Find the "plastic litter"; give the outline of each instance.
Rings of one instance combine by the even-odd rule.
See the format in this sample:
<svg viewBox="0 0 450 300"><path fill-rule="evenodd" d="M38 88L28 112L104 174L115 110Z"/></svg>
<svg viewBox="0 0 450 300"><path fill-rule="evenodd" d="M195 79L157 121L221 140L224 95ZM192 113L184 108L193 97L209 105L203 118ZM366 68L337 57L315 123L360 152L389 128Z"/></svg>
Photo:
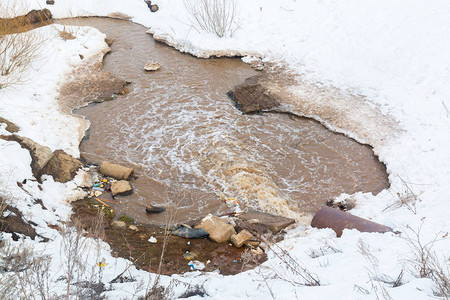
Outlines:
<svg viewBox="0 0 450 300"><path fill-rule="evenodd" d="M151 236L148 241L151 243L157 243L157 239L155 237Z"/></svg>
<svg viewBox="0 0 450 300"><path fill-rule="evenodd" d="M190 260L194 259L197 255L197 253L193 252L191 252L187 251L187 252L183 254L183 257L188 260Z"/></svg>
<svg viewBox="0 0 450 300"><path fill-rule="evenodd" d="M174 228L174 229L171 234L174 235L186 238L192 239L205 238L209 236L209 233L204 230L200 228L191 228L191 227L187 225L181 224Z"/></svg>
<svg viewBox="0 0 450 300"><path fill-rule="evenodd" d="M191 270L202 270L206 267L205 266L202 262L195 260L196 261L192 261L187 264L190 266Z"/></svg>
<svg viewBox="0 0 450 300"><path fill-rule="evenodd" d="M102 260L103 261L97 262L97 266L101 268L102 267L106 267L108 264L107 265L106 261L104 257Z"/></svg>

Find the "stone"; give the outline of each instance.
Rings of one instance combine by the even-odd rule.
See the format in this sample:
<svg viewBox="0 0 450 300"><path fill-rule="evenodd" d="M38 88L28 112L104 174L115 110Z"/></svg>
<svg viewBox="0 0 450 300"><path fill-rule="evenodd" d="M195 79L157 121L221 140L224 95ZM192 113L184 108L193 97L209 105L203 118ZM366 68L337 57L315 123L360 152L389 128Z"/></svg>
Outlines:
<svg viewBox="0 0 450 300"><path fill-rule="evenodd" d="M235 103L236 108L237 108L244 113L252 113L264 111L270 111L279 106L280 106L280 102L278 98L270 94L268 90L260 82L260 77L256 76L245 79L243 84L237 86L231 91L227 93L228 97Z"/></svg>
<svg viewBox="0 0 450 300"><path fill-rule="evenodd" d="M128 228L131 230L138 232L139 230L137 226L135 225L130 225Z"/></svg>
<svg viewBox="0 0 450 300"><path fill-rule="evenodd" d="M150 8L151 12L155 12L159 10L159 9L158 5L154 4L150 6Z"/></svg>
<svg viewBox="0 0 450 300"><path fill-rule="evenodd" d="M147 213L160 213L165 211L165 208L161 207L154 206L150 204L151 205L147 205L145 209Z"/></svg>
<svg viewBox="0 0 450 300"><path fill-rule="evenodd" d="M294 219L278 216L252 210L238 216L237 223L241 228L246 229L254 233L261 234L265 233L269 230L273 233L277 233L279 232L288 226L295 223Z"/></svg>
<svg viewBox="0 0 450 300"><path fill-rule="evenodd" d="M43 146L28 138L19 136L20 135L12 134L14 135L1 136L2 139L9 141L13 141L19 143L21 147L28 150L32 159L30 166L32 170L33 175L36 179L40 179L41 173L42 175L42 170L49 161L53 157L53 153L51 149L47 146Z"/></svg>
<svg viewBox="0 0 450 300"><path fill-rule="evenodd" d="M100 171L103 175L112 177L118 180L127 180L130 178L134 171L132 168L130 168L116 164L111 163L106 161L103 161L100 166Z"/></svg>
<svg viewBox="0 0 450 300"><path fill-rule="evenodd" d="M1 117L0 118L0 123L5 123L6 125L6 130L11 133L15 133L19 131L19 127L13 123Z"/></svg>
<svg viewBox="0 0 450 300"><path fill-rule="evenodd" d="M126 228L127 226L125 222L123 221L113 221L111 224L111 226L118 228Z"/></svg>
<svg viewBox="0 0 450 300"><path fill-rule="evenodd" d="M65 183L72 180L75 176L77 172L83 165L80 160L73 157L62 150L57 150L53 152L53 156L43 168L41 174L47 174L53 176L54 180L58 182Z"/></svg>
<svg viewBox="0 0 450 300"><path fill-rule="evenodd" d="M230 239L232 244L236 247L239 248L249 241L254 238L252 234L246 230L243 230L237 234L232 235Z"/></svg>
<svg viewBox="0 0 450 300"><path fill-rule="evenodd" d="M112 182L111 187L111 192L113 196L120 195L128 195L132 193L132 187L131 183L125 180L122 180L118 181Z"/></svg>
<svg viewBox="0 0 450 300"><path fill-rule="evenodd" d="M54 5L55 3L55 1L53 0L47 0L46 3L48 5Z"/></svg>
<svg viewBox="0 0 450 300"><path fill-rule="evenodd" d="M52 14L49 9L43 9L41 10L32 10L28 13L25 16L25 22L28 24L38 23L46 21L52 19Z"/></svg>
<svg viewBox="0 0 450 300"><path fill-rule="evenodd" d="M158 62L152 61L151 62L150 60L146 62L144 66L144 70L147 71L154 71L159 70L161 66L160 65Z"/></svg>
<svg viewBox="0 0 450 300"><path fill-rule="evenodd" d="M204 230L209 234L209 238L213 241L219 243L223 243L229 241L232 234L236 234L234 227L226 222L220 218L210 215L206 216L208 217L203 218L200 224L199 224L194 228L200 228Z"/></svg>

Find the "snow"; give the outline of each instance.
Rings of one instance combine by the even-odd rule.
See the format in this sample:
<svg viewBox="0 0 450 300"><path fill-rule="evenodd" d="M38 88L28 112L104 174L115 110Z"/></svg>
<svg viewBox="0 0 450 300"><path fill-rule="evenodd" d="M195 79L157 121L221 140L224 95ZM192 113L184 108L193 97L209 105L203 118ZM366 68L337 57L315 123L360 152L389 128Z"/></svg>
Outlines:
<svg viewBox="0 0 450 300"><path fill-rule="evenodd" d="M272 271L301 280L269 249L269 261L255 270L232 276L194 272L172 278L193 284L202 284L211 299L271 299L271 290L275 298L332 299L373 299L380 296L384 288L393 299L429 299L435 290L430 279L417 278L409 262L414 257L407 239L419 230L423 244L436 240L432 246L443 266L448 266L450 240L444 237L450 228L450 222L445 213L449 210L450 184L450 111L450 39L450 3L446 1L393 1L282 0L278 1L258 0L239 1L239 28L232 37L220 38L200 30L179 0L159 0L159 12L150 13L143 1L99 0L56 0L55 6L46 6L44 0L28 0L29 8L49 8L56 18L79 16L104 16L119 12L132 17L133 21L148 27L153 36L180 50L201 57L232 55L261 57L264 61L282 64L308 85L325 90L337 89L345 95L364 95L364 109L395 121L397 127L387 131L372 119L352 112L356 99L343 97L339 103L348 113L356 127L326 119L319 113L312 116L336 131L344 132L362 142L369 142L388 169L391 188L375 195L361 193L340 196L356 198L357 205L352 213L392 227L403 234L369 234L347 229L340 239L329 229L319 230L300 224L294 229L289 230L285 240L279 243L295 260L320 279L322 285L313 287L296 285L280 278ZM71 41L59 39L54 26L36 30L48 38L38 61L30 69L30 82L24 86L1 90L0 115L20 126L19 133L55 150L60 148L75 156L79 155L78 145L83 131L77 117L63 115L58 109L58 81L80 63L79 54L95 57L106 47L101 33L91 28L75 29L76 39ZM18 199L15 204L29 219L38 224L39 234L53 236L46 251L52 255L61 243L60 234L45 224L58 224L59 220L67 220L70 210L67 202L80 194L76 183L57 184L49 177L44 179L43 191L38 190L36 182L30 181L21 190L15 183L32 178L29 153L15 143L0 140L0 176L3 193L8 193ZM102 244L101 255L108 263L104 275L109 280L122 271L129 262L111 257L107 245ZM384 274L395 279L403 268L405 285L394 288L387 284L370 280L369 274ZM114 284L113 290L104 293L111 299L118 299L136 289L135 283ZM398 200L397 194L406 195L412 191L419 199L414 207L392 205ZM33 204L29 194L42 199L44 204L52 209L46 212ZM367 245L376 261L375 265L361 253L361 245ZM149 274L132 268L129 272L147 283ZM337 106L337 102L325 97L320 105ZM298 96L304 87L292 86L289 92ZM380 138L368 138L366 134L375 131ZM162 284L168 284L171 278L163 277ZM312 252L323 252L321 256L313 257ZM293 109L302 103L292 102ZM329 250L329 244L340 251Z"/></svg>

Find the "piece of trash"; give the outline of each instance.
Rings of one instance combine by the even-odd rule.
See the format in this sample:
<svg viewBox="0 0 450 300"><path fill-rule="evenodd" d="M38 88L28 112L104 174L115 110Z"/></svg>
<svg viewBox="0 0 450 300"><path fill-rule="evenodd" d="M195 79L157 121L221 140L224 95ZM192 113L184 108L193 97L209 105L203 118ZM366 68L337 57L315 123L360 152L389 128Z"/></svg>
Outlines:
<svg viewBox="0 0 450 300"><path fill-rule="evenodd" d="M181 224L174 228L174 230L170 234L186 238L193 239L205 238L209 236L209 233L204 230L200 228L192 228L187 225Z"/></svg>
<svg viewBox="0 0 450 300"><path fill-rule="evenodd" d="M151 243L157 243L157 239L155 237L151 236L148 241Z"/></svg>
<svg viewBox="0 0 450 300"><path fill-rule="evenodd" d="M202 262L195 260L196 261L192 261L187 264L190 266L191 270L202 270L206 267L205 266Z"/></svg>
<svg viewBox="0 0 450 300"><path fill-rule="evenodd" d="M97 197L103 194L102 193L101 191L94 191L94 193L93 193L95 197Z"/></svg>
<svg viewBox="0 0 450 300"><path fill-rule="evenodd" d="M189 241L188 240L187 245L190 245L192 243Z"/></svg>
<svg viewBox="0 0 450 300"><path fill-rule="evenodd" d="M211 260L207 260L206 265L207 265L211 263Z"/></svg>
<svg viewBox="0 0 450 300"><path fill-rule="evenodd" d="M194 259L197 255L197 253L195 252L191 252L187 251L187 252L183 254L183 257L188 260L190 260Z"/></svg>
<svg viewBox="0 0 450 300"><path fill-rule="evenodd" d="M342 234L344 229L355 229L361 232L376 232L381 233L392 232L392 229L390 227L373 222L369 220L358 217L346 212L333 208L327 206L323 206L314 216L311 223L311 226L319 229L326 228L330 228L336 232L337 237L340 237Z"/></svg>
<svg viewBox="0 0 450 300"><path fill-rule="evenodd" d="M105 258L103 258L102 261L98 262L97 261L97 266L102 267L104 267L108 265L106 262Z"/></svg>

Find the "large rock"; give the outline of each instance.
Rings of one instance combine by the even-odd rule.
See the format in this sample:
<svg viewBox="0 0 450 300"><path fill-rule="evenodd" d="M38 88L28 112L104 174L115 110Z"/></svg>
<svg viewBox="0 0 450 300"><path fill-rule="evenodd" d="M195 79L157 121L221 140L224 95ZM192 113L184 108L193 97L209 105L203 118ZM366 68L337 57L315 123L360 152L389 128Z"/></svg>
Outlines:
<svg viewBox="0 0 450 300"><path fill-rule="evenodd" d="M237 234L232 235L230 239L232 244L236 247L239 248L249 241L254 238L252 234L246 230L243 230Z"/></svg>
<svg viewBox="0 0 450 300"><path fill-rule="evenodd" d="M201 223L194 227L196 228L200 228L204 230L209 233L209 237L213 242L221 243L228 242L232 234L236 234L234 227L226 222L220 218L210 215L202 219Z"/></svg>
<svg viewBox="0 0 450 300"><path fill-rule="evenodd" d="M19 136L20 135L12 134L14 135L1 136L2 139L19 143L21 147L28 150L32 159L32 161L30 165L32 170L33 176L37 179L39 179L42 173L42 170L49 161L53 157L53 153L51 149L47 146L43 146L28 138Z"/></svg>
<svg viewBox="0 0 450 300"><path fill-rule="evenodd" d="M100 167L100 171L103 175L112 177L119 180L128 180L133 173L134 169L115 164L112 163L105 161L101 163Z"/></svg>
<svg viewBox="0 0 450 300"><path fill-rule="evenodd" d="M261 84L258 76L254 76L249 78L245 80L243 84L236 86L233 91L228 92L227 95L235 102L235 106L244 113L250 113L254 112L269 111L281 105L279 101L275 96L270 94L268 90Z"/></svg>
<svg viewBox="0 0 450 300"><path fill-rule="evenodd" d="M55 150L52 157L44 167L41 172L41 174L47 174L53 176L54 180L58 182L65 183L73 179L78 171L83 165L79 160L73 157L62 150Z"/></svg>
<svg viewBox="0 0 450 300"><path fill-rule="evenodd" d="M132 186L130 182L123 180L118 181L112 182L111 186L111 190L112 196L121 195L128 195L132 193Z"/></svg>
<svg viewBox="0 0 450 300"><path fill-rule="evenodd" d="M238 217L237 223L241 228L246 229L256 234L261 234L266 232L269 230L274 233L277 233L288 226L295 223L294 219L278 216L273 215L256 211L248 211Z"/></svg>
<svg viewBox="0 0 450 300"><path fill-rule="evenodd" d="M40 10L32 10L28 13L25 16L25 22L28 24L43 22L48 20L52 19L52 14L50 10L48 9L44 9Z"/></svg>

